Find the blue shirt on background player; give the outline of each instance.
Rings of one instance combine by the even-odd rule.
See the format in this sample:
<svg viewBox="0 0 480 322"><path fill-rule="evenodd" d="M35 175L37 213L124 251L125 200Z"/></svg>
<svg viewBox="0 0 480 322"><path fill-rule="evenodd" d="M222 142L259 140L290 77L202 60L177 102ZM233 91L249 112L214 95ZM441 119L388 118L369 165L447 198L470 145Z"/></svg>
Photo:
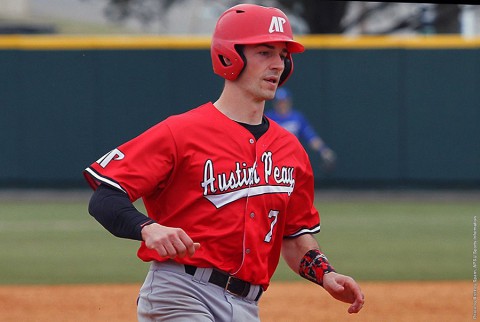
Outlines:
<svg viewBox="0 0 480 322"><path fill-rule="evenodd" d="M277 89L273 104L273 109L265 110L265 115L293 134L302 141L308 143L309 147L320 154L323 164L324 169L328 171L332 171L335 164L336 158L335 152L328 147L300 111L293 109L292 104L292 97L290 91L283 87Z"/></svg>

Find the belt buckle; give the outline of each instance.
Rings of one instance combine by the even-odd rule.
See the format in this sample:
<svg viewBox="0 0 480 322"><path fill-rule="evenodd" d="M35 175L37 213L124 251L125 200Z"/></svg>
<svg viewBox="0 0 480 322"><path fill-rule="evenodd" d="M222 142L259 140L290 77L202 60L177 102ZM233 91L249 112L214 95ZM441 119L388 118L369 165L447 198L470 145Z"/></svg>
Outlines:
<svg viewBox="0 0 480 322"><path fill-rule="evenodd" d="M229 288L231 281L233 277L234 276L229 275L224 290L230 294L235 295L236 295L238 296L239 295L229 290Z"/></svg>
<svg viewBox="0 0 480 322"><path fill-rule="evenodd" d="M237 296L244 297L246 297L250 289L250 285L249 284L242 281L243 287L243 288L239 293L238 291L236 292L229 289L230 286L234 280L239 280L236 277L229 275L227 282L225 286L224 290L230 294ZM247 287L248 285L248 289Z"/></svg>

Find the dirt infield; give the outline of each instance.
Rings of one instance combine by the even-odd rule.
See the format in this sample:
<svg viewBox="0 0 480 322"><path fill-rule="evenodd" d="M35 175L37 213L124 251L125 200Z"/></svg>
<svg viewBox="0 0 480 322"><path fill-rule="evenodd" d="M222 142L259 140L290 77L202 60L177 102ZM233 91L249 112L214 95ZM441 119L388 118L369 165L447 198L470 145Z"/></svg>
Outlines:
<svg viewBox="0 0 480 322"><path fill-rule="evenodd" d="M350 315L346 312L347 305L334 300L321 288L307 282L281 283L277 282L271 285L260 302L260 312L263 322L300 321L355 321L359 322L392 321L471 321L476 313L473 295L475 285L471 282L398 282L392 283L360 282L366 297L366 303L363 311L356 315ZM135 310L135 303L139 285L86 285L70 286L0 286L0 321L10 322L23 321L48 322L103 322L107 321L126 322L136 321Z"/></svg>

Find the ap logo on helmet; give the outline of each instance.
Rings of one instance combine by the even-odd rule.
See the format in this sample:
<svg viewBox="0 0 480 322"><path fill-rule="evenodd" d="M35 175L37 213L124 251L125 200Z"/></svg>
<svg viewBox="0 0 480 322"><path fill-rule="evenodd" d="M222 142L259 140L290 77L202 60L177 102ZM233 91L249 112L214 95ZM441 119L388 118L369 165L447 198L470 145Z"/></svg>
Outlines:
<svg viewBox="0 0 480 322"><path fill-rule="evenodd" d="M286 19L282 17L272 16L272 18L269 29L269 33L278 32L282 32L283 34L284 30L283 26L286 22Z"/></svg>

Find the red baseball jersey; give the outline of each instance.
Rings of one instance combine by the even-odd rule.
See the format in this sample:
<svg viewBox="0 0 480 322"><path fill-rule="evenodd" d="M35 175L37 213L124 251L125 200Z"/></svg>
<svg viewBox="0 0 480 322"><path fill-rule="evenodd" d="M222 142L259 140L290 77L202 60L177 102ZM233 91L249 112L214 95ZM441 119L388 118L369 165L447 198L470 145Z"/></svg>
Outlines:
<svg viewBox="0 0 480 322"><path fill-rule="evenodd" d="M85 177L93 189L104 183L124 191L132 202L142 197L149 217L163 225L182 228L193 240L202 244L193 257L175 258L178 262L203 267L215 267L254 284L261 284L266 288L278 264L283 238L320 232L320 217L313 205L314 189L313 174L308 156L298 139L271 120L270 127L257 141L249 131L217 110L211 102L179 115L172 116L108 153L85 170ZM145 261L165 261L156 251L148 249L143 242L138 251L139 258Z"/></svg>

